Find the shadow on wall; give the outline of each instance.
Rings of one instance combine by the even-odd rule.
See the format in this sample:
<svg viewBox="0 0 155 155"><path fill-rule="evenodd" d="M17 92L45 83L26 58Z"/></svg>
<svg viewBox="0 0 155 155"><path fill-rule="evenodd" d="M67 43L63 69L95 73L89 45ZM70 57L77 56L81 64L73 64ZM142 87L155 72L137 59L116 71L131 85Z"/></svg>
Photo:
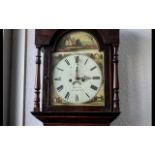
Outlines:
<svg viewBox="0 0 155 155"><path fill-rule="evenodd" d="M151 62L150 64L151 58L151 30L121 30L120 33L120 37L119 58L120 62L119 63L119 69L120 91L120 109L121 113L117 120L116 120L111 124L114 125L124 125L128 126L135 125L133 126L144 125L151 125L151 81Z"/></svg>

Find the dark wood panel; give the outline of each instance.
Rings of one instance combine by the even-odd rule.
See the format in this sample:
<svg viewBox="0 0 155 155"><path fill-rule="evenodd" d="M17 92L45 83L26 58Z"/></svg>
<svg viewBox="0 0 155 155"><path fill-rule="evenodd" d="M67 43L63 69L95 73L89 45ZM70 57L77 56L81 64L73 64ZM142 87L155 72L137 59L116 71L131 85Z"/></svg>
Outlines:
<svg viewBox="0 0 155 155"><path fill-rule="evenodd" d="M118 113L51 113L53 112L47 113L33 113L35 112L31 113L38 119L44 123L44 125L59 125L64 126L62 125L79 126L89 126L106 125L110 125L110 123L120 114Z"/></svg>

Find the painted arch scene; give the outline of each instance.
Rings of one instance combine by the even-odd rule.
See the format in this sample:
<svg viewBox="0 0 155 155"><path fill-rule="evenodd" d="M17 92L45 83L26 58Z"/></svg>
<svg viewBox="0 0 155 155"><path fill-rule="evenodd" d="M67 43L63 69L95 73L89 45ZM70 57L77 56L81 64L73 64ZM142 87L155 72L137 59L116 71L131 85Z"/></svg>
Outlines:
<svg viewBox="0 0 155 155"><path fill-rule="evenodd" d="M86 32L78 31L76 32L72 32L65 35L59 42L57 47L57 51L61 52L66 51L74 51L83 50L94 49L98 50L99 48L98 44L96 40L93 36Z"/></svg>

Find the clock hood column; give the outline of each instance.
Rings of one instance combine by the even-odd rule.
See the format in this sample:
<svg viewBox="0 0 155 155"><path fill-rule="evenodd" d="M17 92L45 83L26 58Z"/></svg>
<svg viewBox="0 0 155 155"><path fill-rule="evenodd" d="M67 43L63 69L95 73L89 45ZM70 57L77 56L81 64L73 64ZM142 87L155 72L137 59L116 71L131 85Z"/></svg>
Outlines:
<svg viewBox="0 0 155 155"><path fill-rule="evenodd" d="M118 58L118 48L117 46L113 46L113 111L115 112L119 112L119 87L118 72L118 61L119 63Z"/></svg>
<svg viewBox="0 0 155 155"><path fill-rule="evenodd" d="M40 72L41 58L41 48L38 48L37 54L36 57L36 72L35 87L35 93L34 108L34 112L40 112Z"/></svg>

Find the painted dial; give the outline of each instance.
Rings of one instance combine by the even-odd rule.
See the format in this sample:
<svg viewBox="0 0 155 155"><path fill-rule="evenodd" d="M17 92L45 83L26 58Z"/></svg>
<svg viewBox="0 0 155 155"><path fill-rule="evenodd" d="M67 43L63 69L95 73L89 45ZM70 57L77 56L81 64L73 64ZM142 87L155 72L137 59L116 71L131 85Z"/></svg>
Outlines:
<svg viewBox="0 0 155 155"><path fill-rule="evenodd" d="M57 64L54 69L53 76L53 83L59 97L60 97L66 102L64 103L76 104L80 104L85 103L89 101L95 97L101 86L102 76L100 68L96 62L91 58L89 56L83 55L71 55L64 58L60 61Z"/></svg>

